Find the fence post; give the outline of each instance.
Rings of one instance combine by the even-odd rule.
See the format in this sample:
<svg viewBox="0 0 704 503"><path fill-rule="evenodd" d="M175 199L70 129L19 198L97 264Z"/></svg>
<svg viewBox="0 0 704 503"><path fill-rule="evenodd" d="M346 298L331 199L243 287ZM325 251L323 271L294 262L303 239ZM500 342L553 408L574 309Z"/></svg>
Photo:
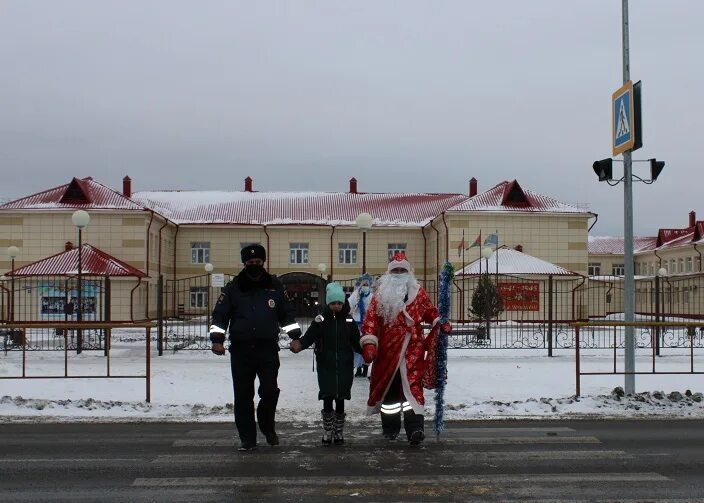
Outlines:
<svg viewBox="0 0 704 503"><path fill-rule="evenodd" d="M575 348L575 357L576 361L575 365L576 373L576 396L579 397L580 395L580 379L581 375L580 362L580 327L575 325L575 339L576 343Z"/></svg>
<svg viewBox="0 0 704 503"><path fill-rule="evenodd" d="M660 323L661 319L660 312L661 308L660 303L660 288L661 288L659 275L656 274L655 279L655 321ZM660 336L661 328L658 324L655 328L655 352L656 356L660 356Z"/></svg>
<svg viewBox="0 0 704 503"><path fill-rule="evenodd" d="M548 279L548 356L551 357L553 356L553 276L549 274Z"/></svg>
<svg viewBox="0 0 704 503"><path fill-rule="evenodd" d="M158 279L157 292L157 320L158 326L157 333L157 343L158 355L161 356L163 355L163 322L164 312L163 308L164 294L163 290L164 284L163 275L159 275Z"/></svg>

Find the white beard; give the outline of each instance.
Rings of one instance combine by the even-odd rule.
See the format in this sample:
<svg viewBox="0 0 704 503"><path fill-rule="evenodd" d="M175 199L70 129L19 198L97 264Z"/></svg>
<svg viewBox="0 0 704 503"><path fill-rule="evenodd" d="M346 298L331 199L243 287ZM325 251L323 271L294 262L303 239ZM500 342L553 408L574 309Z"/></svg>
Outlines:
<svg viewBox="0 0 704 503"><path fill-rule="evenodd" d="M393 323L398 315L405 306L405 300L410 289L415 286L417 282L414 276L410 274L385 274L379 279L375 294L377 301L377 313L384 318L385 324L389 325Z"/></svg>

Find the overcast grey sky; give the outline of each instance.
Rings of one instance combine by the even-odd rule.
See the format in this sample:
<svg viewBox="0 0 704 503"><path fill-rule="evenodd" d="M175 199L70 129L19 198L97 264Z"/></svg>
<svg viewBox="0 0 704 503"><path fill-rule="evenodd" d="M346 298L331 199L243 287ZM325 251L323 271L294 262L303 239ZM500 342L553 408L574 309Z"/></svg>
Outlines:
<svg viewBox="0 0 704 503"><path fill-rule="evenodd" d="M590 166L594 160L610 156L610 94L621 85L621 0L390 1L80 0L3 0L0 4L0 198L16 198L68 182L72 176L90 176L117 189L126 173L133 179L133 189L242 189L245 176L253 176L255 190L346 190L349 177L356 176L361 191L467 192L468 178L477 177L480 192L503 180L518 179L522 186L569 203L584 203L601 216L592 234L623 235L623 187L599 184ZM634 184L635 234L654 235L659 227L685 227L689 210L697 210L701 220L701 135L704 130L704 71L702 65L704 1L630 0L631 76L643 82L644 147L633 158L657 157L668 163L655 185ZM647 164L635 164L635 174L648 175Z"/></svg>

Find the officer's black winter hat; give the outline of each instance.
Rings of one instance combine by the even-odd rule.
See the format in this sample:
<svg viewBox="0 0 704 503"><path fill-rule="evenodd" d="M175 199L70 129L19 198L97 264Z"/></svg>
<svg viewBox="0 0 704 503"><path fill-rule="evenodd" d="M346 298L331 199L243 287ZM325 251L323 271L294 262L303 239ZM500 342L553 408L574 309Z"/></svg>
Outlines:
<svg viewBox="0 0 704 503"><path fill-rule="evenodd" d="M250 259L257 258L266 261L266 251L264 247L258 244L254 244L245 247L241 249L241 258L243 263Z"/></svg>

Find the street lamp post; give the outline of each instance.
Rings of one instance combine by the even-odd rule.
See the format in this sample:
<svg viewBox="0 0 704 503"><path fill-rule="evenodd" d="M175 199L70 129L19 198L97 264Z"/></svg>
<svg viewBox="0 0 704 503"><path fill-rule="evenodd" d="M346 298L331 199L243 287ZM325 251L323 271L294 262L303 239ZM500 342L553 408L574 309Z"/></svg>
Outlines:
<svg viewBox="0 0 704 503"><path fill-rule="evenodd" d="M210 307L210 294L212 287L212 273L214 268L213 264L208 262L204 265L204 269L207 274L206 299L206 327L211 327L211 322L210 318L211 314Z"/></svg>
<svg viewBox="0 0 704 503"><path fill-rule="evenodd" d="M325 273L327 269L327 265L324 263L319 263L317 267L318 271L320 272L321 278L325 279Z"/></svg>
<svg viewBox="0 0 704 503"><path fill-rule="evenodd" d="M485 336L487 341L489 341L490 335L490 304L489 297L488 284L485 284L484 286L486 290L484 295L485 299ZM488 282L489 280L489 273L488 262L489 258L492 254L492 248L487 246L482 248L481 253L482 257L485 259L486 267L486 276ZM480 282L484 279L480 277Z"/></svg>
<svg viewBox="0 0 704 503"><path fill-rule="evenodd" d="M87 227L90 221L90 216L85 210L77 210L72 215L71 219L73 224L78 230L78 259L77 282L77 323L81 324L83 317L82 281L82 230ZM77 328L77 355L82 352L83 339L82 328Z"/></svg>
<svg viewBox="0 0 704 503"><path fill-rule="evenodd" d="M8 247L7 252L8 256L11 260L11 288L9 308L10 313L9 314L10 322L14 321L15 290L14 285L15 277L14 279L15 259L19 253L19 248L13 245Z"/></svg>
<svg viewBox="0 0 704 503"><path fill-rule="evenodd" d="M358 215L356 221L356 226L362 230L363 236L362 252L363 257L362 264L362 274L367 273L366 266L366 234L369 229L371 229L373 222L373 217L369 213L363 212Z"/></svg>

